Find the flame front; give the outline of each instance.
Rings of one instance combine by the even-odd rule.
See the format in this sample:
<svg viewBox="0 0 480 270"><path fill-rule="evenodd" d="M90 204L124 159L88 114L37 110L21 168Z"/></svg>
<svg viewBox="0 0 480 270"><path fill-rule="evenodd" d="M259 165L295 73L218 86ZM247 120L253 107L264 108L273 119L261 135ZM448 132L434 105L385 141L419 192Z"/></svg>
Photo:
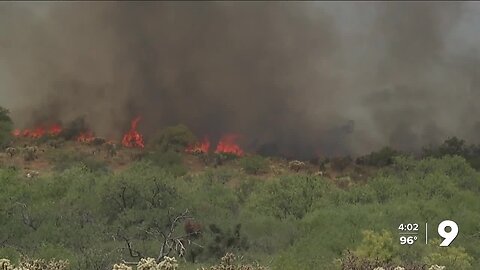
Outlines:
<svg viewBox="0 0 480 270"><path fill-rule="evenodd" d="M238 156L242 156L244 152L243 151L236 143L236 142L239 137L238 135L234 134L228 134L224 136L223 136L219 142L216 148L215 153L225 153L234 154Z"/></svg>
<svg viewBox="0 0 480 270"><path fill-rule="evenodd" d="M20 137L22 133L23 132L19 129L15 129L12 131L12 135L15 137Z"/></svg>
<svg viewBox="0 0 480 270"><path fill-rule="evenodd" d="M11 134L15 137L23 137L27 138L38 139L48 135L49 136L59 136L63 130L62 126L59 124L54 124L49 126L41 125L31 129L14 129ZM144 148L145 146L143 135L137 130L138 125L142 117L138 116L131 121L131 126L128 132L123 135L122 142L122 146L130 148ZM236 134L225 134L218 143L215 149L214 153L224 153L233 154L239 156L243 156L244 152L236 142L240 136ZM185 153L207 153L210 151L211 145L209 138L205 136L202 141L185 148ZM78 133L75 137L76 142L88 143L92 142L96 138L91 130Z"/></svg>
<svg viewBox="0 0 480 270"><path fill-rule="evenodd" d="M137 127L138 123L141 119L141 117L136 117L136 118L132 120L130 130L123 136L122 143L123 146L133 148L131 147L135 147L144 148L144 140L142 135L137 131Z"/></svg>
<svg viewBox="0 0 480 270"><path fill-rule="evenodd" d="M76 141L81 142L88 143L92 142L95 138L93 132L91 131L85 131L87 132L82 132L76 137Z"/></svg>
<svg viewBox="0 0 480 270"><path fill-rule="evenodd" d="M58 124L54 124L48 127L40 126L32 129L23 129L25 130L15 129L11 134L15 137L22 137L38 139L46 135L54 136L58 136L61 132L62 131L62 127Z"/></svg>
<svg viewBox="0 0 480 270"><path fill-rule="evenodd" d="M53 136L57 136L62 132L62 128L59 124L55 124L53 125L49 128L48 133L49 134Z"/></svg>
<svg viewBox="0 0 480 270"><path fill-rule="evenodd" d="M189 146L184 150L188 153L208 153L210 148L210 143L209 139L205 136L203 140L200 142L191 146Z"/></svg>
<svg viewBox="0 0 480 270"><path fill-rule="evenodd" d="M239 156L243 156L244 152L236 142L240 135L232 134L228 134L223 136L217 145L214 153L224 153L233 154ZM204 137L202 141L188 147L184 150L188 153L208 153L211 145L208 137Z"/></svg>

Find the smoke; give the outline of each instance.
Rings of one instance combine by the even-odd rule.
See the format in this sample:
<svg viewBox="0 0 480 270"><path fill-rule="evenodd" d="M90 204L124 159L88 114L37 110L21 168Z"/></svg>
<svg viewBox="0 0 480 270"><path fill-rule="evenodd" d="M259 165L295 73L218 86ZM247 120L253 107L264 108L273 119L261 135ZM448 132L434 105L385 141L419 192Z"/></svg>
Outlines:
<svg viewBox="0 0 480 270"><path fill-rule="evenodd" d="M129 127L129 120L140 114L143 119L139 127L147 137L159 128L180 123L187 125L200 137L208 134L214 142L224 133L238 133L242 135L242 144L248 149L301 157L317 154L325 155L360 154L388 145L406 150L414 150L454 135L478 142L480 107L475 105L480 93L478 50L480 21L475 14L480 8L478 3L411 2L393 3L262 2L88 2L14 3L2 2L0 6L0 105L9 108L17 125L30 125L36 122L57 120L67 122L82 115L97 134L111 138L117 137Z"/></svg>

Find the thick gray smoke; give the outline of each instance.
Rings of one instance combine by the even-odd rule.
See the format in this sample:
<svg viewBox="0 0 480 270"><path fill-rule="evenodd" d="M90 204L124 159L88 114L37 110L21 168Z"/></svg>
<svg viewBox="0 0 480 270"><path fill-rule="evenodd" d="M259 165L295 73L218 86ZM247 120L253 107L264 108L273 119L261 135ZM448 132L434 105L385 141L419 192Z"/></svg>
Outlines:
<svg viewBox="0 0 480 270"><path fill-rule="evenodd" d="M455 135L478 143L480 106L476 106L480 93L479 65L480 31L480 3L404 3L249 2L243 3L223 2L90 2L12 3L2 2L0 6L0 105L10 109L18 126L30 125L36 122L60 120L66 122L83 115L95 132L101 136L118 137L128 126L131 118L137 115L144 117L139 127L147 136L162 127L179 123L187 124L199 137L207 134L215 140L225 133L238 133L243 136L241 142L247 149L303 157L317 153L322 155L359 154L387 145L412 151Z"/></svg>

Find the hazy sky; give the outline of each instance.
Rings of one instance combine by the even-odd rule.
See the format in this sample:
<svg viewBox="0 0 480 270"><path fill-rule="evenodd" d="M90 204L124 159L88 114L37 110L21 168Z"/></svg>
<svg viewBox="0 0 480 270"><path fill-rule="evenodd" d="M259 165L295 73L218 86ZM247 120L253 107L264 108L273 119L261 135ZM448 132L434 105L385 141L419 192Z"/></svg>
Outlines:
<svg viewBox="0 0 480 270"><path fill-rule="evenodd" d="M294 155L362 153L387 145L410 150L456 135L473 142L479 142L480 88L479 48L480 44L480 3L428 2L289 2L268 3L264 2L180 2L145 3L105 2L70 3L62 2L0 2L0 106L9 107L18 126L30 125L40 121L69 121L82 114L98 134L111 137L126 128L131 117L141 114L144 119L141 125L147 136L157 129L171 124L185 123L200 136L207 133L216 138L227 132L238 132L245 136L244 145L253 148L276 146L280 151Z"/></svg>

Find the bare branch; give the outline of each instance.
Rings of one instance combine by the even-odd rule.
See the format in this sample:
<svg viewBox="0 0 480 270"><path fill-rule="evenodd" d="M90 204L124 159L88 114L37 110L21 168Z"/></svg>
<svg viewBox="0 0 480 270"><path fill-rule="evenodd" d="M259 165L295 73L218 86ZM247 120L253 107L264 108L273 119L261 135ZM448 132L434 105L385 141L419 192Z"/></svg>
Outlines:
<svg viewBox="0 0 480 270"><path fill-rule="evenodd" d="M141 258L143 257L141 253L133 248L131 243L129 239L126 237L122 235L123 236L119 236L126 242L129 252L130 256L134 258Z"/></svg>
<svg viewBox="0 0 480 270"><path fill-rule="evenodd" d="M34 224L32 220L28 214L27 212L26 214L27 205L24 203L18 202L14 203L18 205L22 208L21 212L23 223L34 230L37 230L37 228Z"/></svg>
<svg viewBox="0 0 480 270"><path fill-rule="evenodd" d="M124 209L128 208L127 207L126 199L125 197L126 187L124 187L126 186L122 187L122 192L120 196L122 200L123 208Z"/></svg>
<svg viewBox="0 0 480 270"><path fill-rule="evenodd" d="M180 221L191 217L187 208L184 212L178 215L173 218L169 209L168 214L169 224L170 224L168 232L161 232L162 237L163 235L163 240L157 260L159 262L173 250L175 250L180 257L183 257L186 251L186 249L181 241L184 240L187 235L178 237L172 237L173 233L174 233L176 228Z"/></svg>
<svg viewBox="0 0 480 270"><path fill-rule="evenodd" d="M181 213L176 215L172 215L170 209L168 211L168 223L163 225L159 223L153 225L157 227L150 228L146 228L139 226L135 227L139 230L160 240L160 248L157 259L157 263L174 251L180 258L185 256L188 246L192 244L203 248L202 246L192 242L189 238L193 235L195 235L199 232L189 232L175 237L175 232L178 226L182 221L191 217L188 209ZM142 254L137 250L134 249L130 240L124 235L117 232L117 235L124 240L127 246L130 256L134 258L143 258Z"/></svg>
<svg viewBox="0 0 480 270"><path fill-rule="evenodd" d="M138 265L138 262L128 262L124 260L122 260L122 263L126 265Z"/></svg>
<svg viewBox="0 0 480 270"><path fill-rule="evenodd" d="M7 236L8 237L0 242L0 247L4 247L7 242L7 241L11 238Z"/></svg>

